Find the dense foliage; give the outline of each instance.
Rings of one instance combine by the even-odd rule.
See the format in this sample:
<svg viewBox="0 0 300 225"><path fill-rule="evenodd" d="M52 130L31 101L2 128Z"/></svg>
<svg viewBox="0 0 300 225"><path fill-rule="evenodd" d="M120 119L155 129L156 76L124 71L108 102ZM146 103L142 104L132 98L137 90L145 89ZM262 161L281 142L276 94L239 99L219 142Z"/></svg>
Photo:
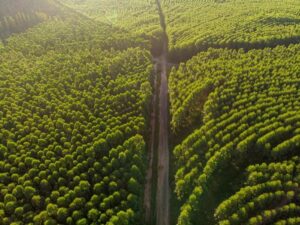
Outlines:
<svg viewBox="0 0 300 225"><path fill-rule="evenodd" d="M13 33L21 32L32 26L37 25L37 24L50 18L59 17L63 16L62 10L55 4L55 0L25 0L27 1L19 0L2 0L0 3L0 39L6 38Z"/></svg>
<svg viewBox="0 0 300 225"><path fill-rule="evenodd" d="M181 206L177 225L212 224L228 225L287 224L300 224L299 162L300 132L300 4L298 0L221 0L193 1L161 0L161 8L158 0L0 0L0 225L13 224L128 225L143 224L142 198L146 164L146 139L148 134L149 105L152 93L153 67L152 56L159 56L162 52L163 41L169 41L169 58L172 63L188 60L172 68L169 77L169 90L172 137L179 141L184 133L189 135L174 149L175 181L175 194ZM164 57L155 59L157 72ZM167 36L163 33L166 25ZM156 174L154 170L153 185Z"/></svg>
<svg viewBox="0 0 300 225"><path fill-rule="evenodd" d="M190 1L164 0L162 5L166 18L167 30L169 37L169 45L171 59L177 61L188 59L193 55L210 47L218 47L241 48L248 49L265 47L266 45L274 47L279 44L299 43L300 37L300 17L299 13L300 9L300 2L296 0L276 1L278 0L264 0L260 1L254 0L224 0Z"/></svg>
<svg viewBox="0 0 300 225"><path fill-rule="evenodd" d="M11 224L133 224L141 219L141 198L145 167L145 121L146 111L151 92L151 84L152 64L147 42L141 40L114 27L84 19L70 18L63 20L50 20L30 29L25 33L9 38L5 47L0 50L0 210L0 224Z"/></svg>
<svg viewBox="0 0 300 225"><path fill-rule="evenodd" d="M299 157L295 157L287 161L266 164L264 163L250 166L247 170L247 179L245 183L245 187L241 188L238 192L220 204L220 205L216 210L215 216L221 225L238 224L247 224L251 225L264 224L274 224L278 225L291 224L299 224L300 206L299 186L300 182L300 164Z"/></svg>
<svg viewBox="0 0 300 225"><path fill-rule="evenodd" d="M292 45L288 47L277 47L273 49L253 50L246 53L241 50L217 50L211 49L206 52L200 53L185 64L181 64L177 70L173 70L170 76L170 87L173 118L173 125L175 129L187 121L195 122L192 117L195 113L201 115L201 119L197 117L202 123L201 127L195 131L178 146L174 150L178 169L176 175L176 191L178 198L184 201L178 223L179 225L196 224L197 212L206 210L201 200L221 178L220 177L226 167L228 171L234 170L239 174L243 173L244 168L254 162L267 162L287 159L297 154L300 144L299 138L300 126L300 106L299 102L300 92L299 61L300 45ZM218 184L215 193L223 192L230 183L225 183L223 187ZM296 176L291 172L290 176Z"/></svg>
<svg viewBox="0 0 300 225"><path fill-rule="evenodd" d="M159 56L161 49L162 33L161 31L159 15L157 9L157 5L155 0L146 1L140 0L90 0L86 1L68 0L58 0L63 4L87 16L92 19L100 21L104 23L113 25L121 28L135 34L135 36L145 40L150 40L152 47L152 53Z"/></svg>

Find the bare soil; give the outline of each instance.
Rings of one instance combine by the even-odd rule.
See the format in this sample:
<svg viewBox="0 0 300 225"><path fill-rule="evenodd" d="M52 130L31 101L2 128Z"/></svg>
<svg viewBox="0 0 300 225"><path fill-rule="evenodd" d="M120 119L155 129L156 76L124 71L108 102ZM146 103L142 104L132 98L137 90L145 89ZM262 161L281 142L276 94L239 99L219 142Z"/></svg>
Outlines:
<svg viewBox="0 0 300 225"><path fill-rule="evenodd" d="M156 206L156 225L169 225L170 218L169 207L170 197L169 174L169 148L168 137L169 133L168 128L169 127L168 120L168 111L169 107L168 102L168 89L167 66L167 41L163 47L163 53L159 60L161 68L160 86L159 99L159 132L158 149L157 178Z"/></svg>
<svg viewBox="0 0 300 225"><path fill-rule="evenodd" d="M157 84L158 64L157 59L155 59L155 73L153 89L154 87L154 93L152 99L152 108L150 122L150 132L151 134L149 144L149 149L147 158L148 164L149 162L148 167L146 173L146 180L144 194L144 200L145 220L146 224L150 224L151 222L152 209L151 205L152 191L153 169L153 165L154 151L156 140L155 141L156 133L156 124L157 118L156 111L157 97L158 93L157 88Z"/></svg>

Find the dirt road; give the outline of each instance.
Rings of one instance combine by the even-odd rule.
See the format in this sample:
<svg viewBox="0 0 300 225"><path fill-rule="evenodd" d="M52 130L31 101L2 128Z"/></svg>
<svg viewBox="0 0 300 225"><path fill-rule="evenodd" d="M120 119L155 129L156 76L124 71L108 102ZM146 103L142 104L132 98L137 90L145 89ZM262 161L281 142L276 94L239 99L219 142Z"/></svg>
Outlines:
<svg viewBox="0 0 300 225"><path fill-rule="evenodd" d="M169 123L168 116L169 112L168 97L167 59L168 49L168 40L166 32L165 18L160 4L160 0L156 0L158 11L160 18L160 22L164 35L161 56L155 59L155 66L156 74L155 87L156 89L156 83L159 78L159 90L155 89L153 98L152 102L153 108L151 116L151 133L149 150L148 155L149 164L147 169L145 191L144 199L145 219L146 224L151 224L151 215L153 215L151 211L151 202L152 190L151 190L153 178L153 163L154 151L157 151L157 176L156 199L156 205L155 209L156 219L156 225L169 225L170 221L169 204L170 197L169 176L169 152L168 134ZM156 111L157 97L159 97L159 111L157 116ZM158 145L156 149L155 143L157 143L157 131L158 133ZM156 127L157 120L159 125Z"/></svg>
<svg viewBox="0 0 300 225"><path fill-rule="evenodd" d="M146 180L144 196L144 198L145 220L146 224L151 224L152 208L151 202L152 198L153 172L153 162L155 145L156 135L156 123L157 119L156 110L158 90L156 90L157 88L157 81L158 77L157 77L159 66L156 58L155 61L154 75L155 73L153 89L154 87L153 94L154 92L152 99L152 109L150 123L150 132L151 134L149 142L149 150L147 158L149 164L147 169L146 176Z"/></svg>
<svg viewBox="0 0 300 225"><path fill-rule="evenodd" d="M169 225L169 202L170 198L169 181L169 159L168 136L168 91L167 68L167 41L165 41L163 48L163 53L160 59L161 74L159 100L159 131L158 154L157 172L158 174L157 181L156 204L156 225Z"/></svg>

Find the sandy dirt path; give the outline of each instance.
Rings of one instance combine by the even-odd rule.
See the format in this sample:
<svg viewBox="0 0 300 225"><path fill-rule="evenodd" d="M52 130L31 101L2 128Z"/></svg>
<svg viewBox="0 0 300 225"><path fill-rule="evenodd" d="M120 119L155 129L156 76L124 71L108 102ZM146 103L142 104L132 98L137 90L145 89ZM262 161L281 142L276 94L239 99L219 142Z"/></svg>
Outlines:
<svg viewBox="0 0 300 225"><path fill-rule="evenodd" d="M158 94L157 87L158 64L157 59L154 59L155 63L154 70L154 75L155 73L153 88L154 88L152 100L152 104L151 102L152 107L150 123L150 135L148 157L147 155L148 166L146 174L146 179L144 195L145 220L146 224L151 224L152 209L151 205L152 195L153 168L154 148L155 148L156 128L157 115L156 114L157 96Z"/></svg>
<svg viewBox="0 0 300 225"><path fill-rule="evenodd" d="M156 204L156 225L169 225L169 202L170 198L169 175L169 158L168 127L168 108L169 110L168 101L168 89L167 66L167 42L165 42L163 48L163 53L160 58L161 74L159 100L159 131L158 154L157 172L158 174L157 181Z"/></svg>

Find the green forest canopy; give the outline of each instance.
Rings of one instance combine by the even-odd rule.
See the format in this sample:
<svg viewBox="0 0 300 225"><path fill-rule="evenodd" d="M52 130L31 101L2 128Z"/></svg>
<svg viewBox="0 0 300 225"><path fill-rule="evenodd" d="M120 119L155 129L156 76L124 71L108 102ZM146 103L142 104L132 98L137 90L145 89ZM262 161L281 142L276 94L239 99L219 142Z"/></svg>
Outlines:
<svg viewBox="0 0 300 225"><path fill-rule="evenodd" d="M155 56L160 55L163 38L158 9L156 1L129 0L47 0L13 1L3 0L0 5L0 224L106 224L110 225L143 224L142 200L145 171L147 164L146 156L149 118L154 70L151 53ZM165 16L169 43L169 60L174 63L182 62L170 69L169 80L170 109L172 136L180 143L173 149L174 161L175 196L180 204L179 216L174 221L179 225L199 224L199 216L202 224L278 224L299 224L299 151L300 146L299 61L299 2L295 0L281 1L230 0L226 1L162 1L162 12Z"/></svg>

